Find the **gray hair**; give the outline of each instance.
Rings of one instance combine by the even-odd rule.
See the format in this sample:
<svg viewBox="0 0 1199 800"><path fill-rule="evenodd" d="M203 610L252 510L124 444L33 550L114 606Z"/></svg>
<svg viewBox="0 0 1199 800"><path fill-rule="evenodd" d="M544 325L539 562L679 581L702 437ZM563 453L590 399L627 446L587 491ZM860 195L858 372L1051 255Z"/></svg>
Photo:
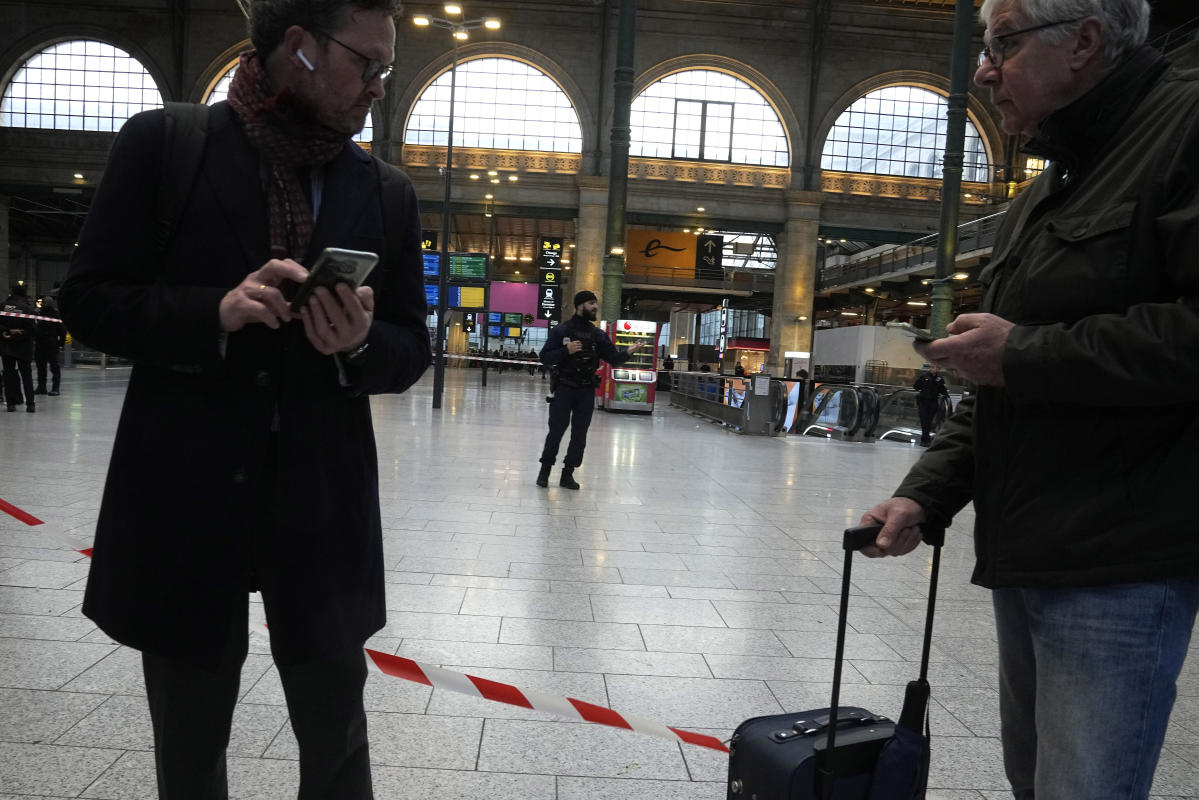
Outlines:
<svg viewBox="0 0 1199 800"><path fill-rule="evenodd" d="M1030 27L1066 19L1097 17L1103 26L1103 55L1107 64L1114 64L1128 52L1144 43L1148 35L1150 10L1147 0L1010 0L1011 8L1026 26ZM1077 26L1063 25L1044 29L1036 33L1053 44L1064 40ZM988 25L996 5L1005 0L984 0L980 13L981 22Z"/></svg>
<svg viewBox="0 0 1199 800"><path fill-rule="evenodd" d="M263 58L269 56L282 41L284 33L290 26L297 25L310 32L334 32L340 29L353 11L388 11L394 16L400 12L401 3L397 0L249 0L248 27L249 37L254 48Z"/></svg>

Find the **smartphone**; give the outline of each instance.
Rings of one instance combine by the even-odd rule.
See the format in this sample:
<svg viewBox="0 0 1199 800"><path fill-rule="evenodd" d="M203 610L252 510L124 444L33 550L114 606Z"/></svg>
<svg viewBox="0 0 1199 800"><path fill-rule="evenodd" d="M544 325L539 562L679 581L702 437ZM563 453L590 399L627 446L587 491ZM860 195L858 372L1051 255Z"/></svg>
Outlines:
<svg viewBox="0 0 1199 800"><path fill-rule="evenodd" d="M917 342L927 342L936 341L936 337L928 330L914 326L910 323L893 321L885 324L887 328L901 331L914 337Z"/></svg>
<svg viewBox="0 0 1199 800"><path fill-rule="evenodd" d="M291 301L290 308L295 314L308 302L317 286L326 286L331 292L338 283L348 283L352 289L356 289L368 276L378 261L378 255L372 252L351 250L329 247L323 251L312 268L306 281L301 285Z"/></svg>

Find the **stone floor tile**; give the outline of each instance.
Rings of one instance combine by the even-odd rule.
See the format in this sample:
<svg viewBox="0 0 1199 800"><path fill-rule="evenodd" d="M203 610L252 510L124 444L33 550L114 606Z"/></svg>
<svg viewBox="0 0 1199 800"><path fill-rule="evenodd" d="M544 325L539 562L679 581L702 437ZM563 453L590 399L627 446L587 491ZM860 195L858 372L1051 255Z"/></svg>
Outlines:
<svg viewBox="0 0 1199 800"><path fill-rule="evenodd" d="M153 750L154 740L148 705L144 698L125 695L114 695L108 699L56 740L55 744L85 747L98 747L103 746L128 750Z"/></svg>
<svg viewBox="0 0 1199 800"><path fill-rule="evenodd" d="M726 794L723 780L719 783L705 783L689 781L680 781L559 777L557 800L716 800Z"/></svg>
<svg viewBox="0 0 1199 800"><path fill-rule="evenodd" d="M0 688L0 741L29 743L34 744L52 742L105 701L104 695L56 691L33 690Z"/></svg>
<svg viewBox="0 0 1199 800"><path fill-rule="evenodd" d="M483 720L477 718L433 716L390 712L367 712L367 725L372 765L399 767L435 767L440 769L471 770L475 768ZM265 753L265 758L299 760L298 746L290 726L285 726Z"/></svg>
<svg viewBox="0 0 1199 800"><path fill-rule="evenodd" d="M587 723L539 722L520 720L488 720L484 727L478 769L543 774L568 774L576 776L687 779L686 769L677 744L625 731Z"/></svg>
<svg viewBox="0 0 1199 800"><path fill-rule="evenodd" d="M504 619L500 633L500 643L546 645L564 647L595 647L621 651L646 649L637 625L625 623L603 623L560 620L526 619L508 616Z"/></svg>
<svg viewBox="0 0 1199 800"><path fill-rule="evenodd" d="M619 622L629 622L641 624L686 625L716 627L726 627L710 601L702 600L636 598L604 596L592 596L591 601L596 621Z"/></svg>
<svg viewBox="0 0 1199 800"><path fill-rule="evenodd" d="M500 616L467 616L459 614L442 614L418 612L400 612L392 611L387 614L387 621L380 634L391 637L425 639L443 639L455 641L497 642L502 618Z"/></svg>
<svg viewBox="0 0 1199 800"><path fill-rule="evenodd" d="M697 654L683 653L554 647L554 669L570 671L611 674L677 676L706 678L713 676L703 657Z"/></svg>
<svg viewBox="0 0 1199 800"><path fill-rule="evenodd" d="M47 616L24 614L0 614L0 638L41 639L63 641L85 641L87 636L97 630L94 623L84 618Z"/></svg>
<svg viewBox="0 0 1199 800"><path fill-rule="evenodd" d="M116 649L107 645L73 642L5 638L0 640L0 686L12 688L41 689L62 689L75 678Z"/></svg>
<svg viewBox="0 0 1199 800"><path fill-rule="evenodd" d="M783 710L766 684L761 681L619 675L610 675L607 679L611 707L619 711L652 719L669 726L691 728L709 727L727 729L730 734L737 724L749 717L778 713Z"/></svg>
<svg viewBox="0 0 1199 800"><path fill-rule="evenodd" d="M536 592L470 588L464 590L466 594L460 613L464 615L476 614L523 618L592 621L593 617L591 599L585 595L554 594L547 592Z"/></svg>
<svg viewBox="0 0 1199 800"><path fill-rule="evenodd" d="M485 798L504 800L510 798L524 800L556 800L555 778L551 775L513 774L508 772L458 771L439 768L427 769L402 768L372 765L372 775L375 797L382 798L434 798L438 800L478 800Z"/></svg>
<svg viewBox="0 0 1199 800"><path fill-rule="evenodd" d="M0 742L0 786L6 792L43 796L76 797L122 755L119 749L70 747L47 744L32 744Z"/></svg>
<svg viewBox="0 0 1199 800"><path fill-rule="evenodd" d="M639 625L647 650L694 653L776 656L786 656L790 654L777 634L771 631L682 626Z"/></svg>

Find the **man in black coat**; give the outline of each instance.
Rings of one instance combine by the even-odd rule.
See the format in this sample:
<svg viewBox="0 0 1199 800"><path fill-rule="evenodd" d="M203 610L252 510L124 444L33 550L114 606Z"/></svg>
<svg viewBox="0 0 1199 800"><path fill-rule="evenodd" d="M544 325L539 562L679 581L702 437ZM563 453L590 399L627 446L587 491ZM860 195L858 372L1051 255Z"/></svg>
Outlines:
<svg viewBox="0 0 1199 800"><path fill-rule="evenodd" d="M16 284L1 309L9 315L0 315L0 358L3 368L4 391L8 412L14 412L20 404L25 403L27 412L36 411L32 373L32 363L34 352L34 330L36 324L34 320L14 315L37 315L37 309L28 298L26 287Z"/></svg>
<svg viewBox="0 0 1199 800"><path fill-rule="evenodd" d="M53 396L58 396L61 383L61 368L59 362L59 352L65 341L65 328L62 323L39 320L34 331L35 345L34 350L37 378L35 394ZM57 318L60 312L52 298L47 296L42 299L39 314L44 317ZM49 370L51 381L49 390L47 390L47 370Z"/></svg>
<svg viewBox="0 0 1199 800"><path fill-rule="evenodd" d="M930 364L927 372L922 373L914 383L913 388L918 392L917 401L917 406L921 427L921 446L927 447L931 442L931 438L941 397L950 400L945 381L943 376L939 375L939 367L935 364Z"/></svg>
<svg viewBox="0 0 1199 800"><path fill-rule="evenodd" d="M376 454L368 395L406 390L430 364L420 248L421 227L415 194L407 176L361 151L350 139L362 127L395 57L395 0L254 0L249 33L255 50L243 54L227 100L212 107L201 161L183 215L166 247L155 243L160 207L174 187L161 185L167 118L161 110L140 114L127 121L116 141L59 299L66 325L85 342L135 362L114 444L82 611L115 640L142 651L153 728L160 799L226 797L225 754L248 636L248 592L260 590L300 757L300 798L370 798L371 780L362 692L367 671L361 646L386 620ZM380 260L363 287L319 288L297 314L286 299L326 246L375 252Z"/></svg>
<svg viewBox="0 0 1199 800"><path fill-rule="evenodd" d="M592 324L598 315L598 302L594 293L583 289L574 296L575 313L572 318L554 327L540 353L541 362L554 370L549 413L549 428L540 459L541 467L536 480L538 486L547 487L550 472L566 429L570 427L571 435L560 478L560 486L577 490L581 486L573 479L573 471L581 465L589 426L595 405L595 387L598 383L596 372L601 358L614 366L624 363L641 347L639 343L618 351L607 334Z"/></svg>

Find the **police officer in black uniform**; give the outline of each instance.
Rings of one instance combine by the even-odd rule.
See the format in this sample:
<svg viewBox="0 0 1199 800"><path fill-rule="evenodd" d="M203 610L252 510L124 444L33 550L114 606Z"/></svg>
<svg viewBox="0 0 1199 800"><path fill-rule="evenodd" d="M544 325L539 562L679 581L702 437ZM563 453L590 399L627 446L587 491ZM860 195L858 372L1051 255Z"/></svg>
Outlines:
<svg viewBox="0 0 1199 800"><path fill-rule="evenodd" d="M929 371L919 376L913 387L918 393L917 403L922 432L921 437L921 446L927 447L931 442L931 434L936 417L939 403L939 398L943 395L948 402L950 400L944 378L938 374L938 366L934 364L929 367Z"/></svg>
<svg viewBox="0 0 1199 800"><path fill-rule="evenodd" d="M550 399L549 428L540 460L541 468L536 480L537 486L548 487L550 472L556 458L562 437L569 425L571 433L559 486L577 490L581 487L573 478L573 470L581 464L586 443L586 436L595 405L595 387L599 381L596 372L601 358L614 366L625 363L642 345L633 345L622 351L617 349L606 334L591 323L598 317L597 295L584 289L574 296L575 315L570 319L554 327L540 353L540 361L553 370L552 395Z"/></svg>

